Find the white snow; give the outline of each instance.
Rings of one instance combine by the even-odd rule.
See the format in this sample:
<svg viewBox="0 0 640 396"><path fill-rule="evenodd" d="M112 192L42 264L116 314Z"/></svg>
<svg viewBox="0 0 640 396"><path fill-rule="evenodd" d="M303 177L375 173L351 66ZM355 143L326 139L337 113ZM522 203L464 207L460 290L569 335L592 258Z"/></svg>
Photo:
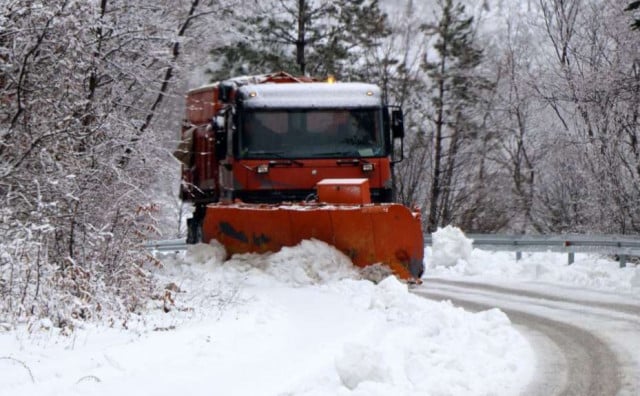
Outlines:
<svg viewBox="0 0 640 396"><path fill-rule="evenodd" d="M460 229L450 226L436 230L438 231L432 234L432 258L426 264L431 268L443 267L448 268L457 265L459 260L469 260L473 249L472 240L466 238Z"/></svg>
<svg viewBox="0 0 640 396"><path fill-rule="evenodd" d="M454 307L450 303L430 301L410 293L406 285L389 276L377 284L361 278L346 256L322 242L311 240L270 255L237 255L225 262L223 247L216 245L198 245L186 253L165 256L156 275L166 289L144 314L125 323L78 325L71 335L63 336L46 321L32 323L30 331L22 328L0 334L0 395L102 395L125 394L159 395L412 395L517 394L532 375L534 357L530 345L499 309L474 314Z"/></svg>
<svg viewBox="0 0 640 396"><path fill-rule="evenodd" d="M432 234L433 245L425 250L425 262L427 263L426 278L435 277L453 279L463 279L483 282L500 283L526 282L530 285L549 285L578 288L585 290L611 291L621 296L640 298L640 267L630 262L626 268L619 268L619 263L606 256L576 253L574 264L568 265L568 254L547 252L535 253L523 253L521 260L516 260L515 252L495 252L476 249L471 249L472 241L456 228L446 227Z"/></svg>
<svg viewBox="0 0 640 396"><path fill-rule="evenodd" d="M363 278L346 256L321 241L311 240L270 255L244 254L225 260L224 248L218 244L196 245L187 252L161 257L162 266L153 273L165 288L143 314L127 321L95 324L79 323L70 335L63 335L47 319L31 323L29 327L0 332L0 395L102 395L125 394L158 395L417 395L517 395L533 377L537 359L527 340L498 308L473 314L445 302L434 302L410 293L406 285L389 276L376 284ZM640 298L640 269L633 266L621 270L613 260L577 254L575 264L568 266L566 255L548 253L526 254L517 262L514 253L487 252L471 248L471 241L455 228L447 227L433 234L433 248L427 248L425 288L432 277L459 278L498 282L526 282L530 285L554 284L588 295L588 290L610 290L613 294Z"/></svg>
<svg viewBox="0 0 640 396"><path fill-rule="evenodd" d="M381 89L373 84L359 83L322 83L318 82L306 84L265 84L241 86L238 91L240 95L244 98L246 107L257 108L263 107L278 108L343 108L366 107L380 107L382 104Z"/></svg>

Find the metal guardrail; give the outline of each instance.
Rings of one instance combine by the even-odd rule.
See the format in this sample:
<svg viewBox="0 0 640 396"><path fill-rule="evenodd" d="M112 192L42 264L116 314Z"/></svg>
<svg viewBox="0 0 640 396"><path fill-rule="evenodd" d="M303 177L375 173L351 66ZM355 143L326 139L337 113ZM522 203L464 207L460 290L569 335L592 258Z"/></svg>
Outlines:
<svg viewBox="0 0 640 396"><path fill-rule="evenodd" d="M175 251L186 250L188 246L185 239L176 239L172 240L151 241L146 243L141 247L149 251L158 251L162 252Z"/></svg>
<svg viewBox="0 0 640 396"><path fill-rule="evenodd" d="M564 253L568 253L568 264L573 264L575 257L575 253L592 253L613 254L618 256L621 269L625 266L629 256L640 256L640 237L601 235L517 235L495 234L466 234L468 238L473 240L474 248L497 251L511 251L516 252L516 261L522 258L522 252L541 252L548 251ZM150 251L165 252L187 250L186 239L169 240L153 241L144 244L143 248ZM425 245L432 245L432 239L430 234L424 237Z"/></svg>
<svg viewBox="0 0 640 396"><path fill-rule="evenodd" d="M516 260L520 259L523 251L530 252L550 251L568 253L568 264L573 264L575 257L575 253L591 253L614 254L618 256L621 269L625 267L628 256L640 256L640 237L608 235L514 235L492 234L467 234L468 238L473 240L473 247L484 250L511 251L516 252ZM431 245L433 238L429 235L425 237L425 245Z"/></svg>

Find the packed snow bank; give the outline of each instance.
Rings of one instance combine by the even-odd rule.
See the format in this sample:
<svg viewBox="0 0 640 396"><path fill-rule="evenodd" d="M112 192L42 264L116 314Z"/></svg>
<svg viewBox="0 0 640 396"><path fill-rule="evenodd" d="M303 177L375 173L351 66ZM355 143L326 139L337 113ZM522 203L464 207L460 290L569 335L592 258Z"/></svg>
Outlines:
<svg viewBox="0 0 640 396"><path fill-rule="evenodd" d="M279 252L272 254L259 255L253 254L235 255L225 266L235 268L239 271L244 271L252 273L259 279L264 275L269 275L270 280L276 281L295 286L309 285L328 282L348 278L357 278L358 274L350 260L345 254L323 242L318 240L305 240L294 247L283 247Z"/></svg>
<svg viewBox="0 0 640 396"><path fill-rule="evenodd" d="M433 245L425 250L427 266L424 277L472 278L478 280L500 282L517 280L530 282L532 281L552 284L573 286L587 289L608 290L640 296L640 268L631 264L626 268L619 268L619 263L608 258L593 254L575 254L575 262L569 266L567 254L547 252L537 253L523 253L522 259L516 261L514 252L494 252L469 248L473 241L465 236L459 229L448 227L433 233Z"/></svg>
<svg viewBox="0 0 640 396"><path fill-rule="evenodd" d="M357 273L341 253L319 241L307 241L272 255L239 255L225 262L223 247L198 245L185 254L165 257L157 278L168 287L145 315L126 323L127 329L89 326L79 329L70 337L59 337L51 327L29 333L17 331L0 335L0 354L11 359L0 360L0 394L41 395L67 394L78 395L145 394L151 395L199 394L244 395L399 395L424 394L452 395L469 394L518 394L531 377L535 359L529 345L499 310L493 310L472 314L444 302L433 302L410 293L405 285L391 276L377 284L357 278Z"/></svg>
<svg viewBox="0 0 640 396"><path fill-rule="evenodd" d="M428 267L452 267L458 264L460 260L468 261L471 256L473 248L473 241L465 237L464 233L459 228L448 226L444 228L440 228L432 234L432 256L428 263Z"/></svg>

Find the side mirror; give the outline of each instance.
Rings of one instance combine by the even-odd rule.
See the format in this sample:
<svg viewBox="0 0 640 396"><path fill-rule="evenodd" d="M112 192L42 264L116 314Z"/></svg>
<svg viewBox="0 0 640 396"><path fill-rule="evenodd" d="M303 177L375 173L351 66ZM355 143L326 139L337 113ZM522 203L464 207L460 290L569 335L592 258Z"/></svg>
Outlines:
<svg viewBox="0 0 640 396"><path fill-rule="evenodd" d="M215 147L215 155L217 160L221 160L226 157L227 153L227 138L225 126L225 119L223 115L218 115L212 119L211 123L211 127L213 131Z"/></svg>
<svg viewBox="0 0 640 396"><path fill-rule="evenodd" d="M404 128L403 113L401 109L393 109L392 112L392 121L391 125L392 135L393 138L404 138Z"/></svg>
<svg viewBox="0 0 640 396"><path fill-rule="evenodd" d="M217 133L220 131L224 131L225 127L225 120L223 115L217 115L219 116L215 116L212 120L212 127L214 132Z"/></svg>
<svg viewBox="0 0 640 396"><path fill-rule="evenodd" d="M233 90L233 86L228 84L222 83L221 83L219 87L219 98L221 102L227 103L229 102L231 98L231 94Z"/></svg>
<svg viewBox="0 0 640 396"><path fill-rule="evenodd" d="M404 138L405 134L404 129L404 120L402 108L398 106L388 106L391 110L391 126L390 124L391 136L390 146L391 154L391 164L393 165L403 161L404 157ZM399 148L396 148L395 141L396 139L400 139L400 143Z"/></svg>

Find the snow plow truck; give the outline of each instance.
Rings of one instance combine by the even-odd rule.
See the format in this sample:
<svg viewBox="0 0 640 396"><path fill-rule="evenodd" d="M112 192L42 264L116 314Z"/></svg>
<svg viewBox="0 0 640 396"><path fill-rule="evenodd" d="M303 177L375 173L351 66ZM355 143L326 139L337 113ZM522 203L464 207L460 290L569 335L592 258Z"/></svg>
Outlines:
<svg viewBox="0 0 640 396"><path fill-rule="evenodd" d="M193 216L187 220L187 243L209 242L215 239L224 245L228 254L275 252L285 246L293 246L305 239L319 239L346 253L358 267L380 264L388 266L397 276L410 282L418 282L423 272L423 239L419 213L392 201L392 165L403 158L394 158L394 147L402 143L404 133L402 109L385 104L380 88L372 84L325 81L280 72L267 75L233 78L190 90L186 98L186 115L182 128L180 145L174 154L182 163L181 199L194 205Z"/></svg>

